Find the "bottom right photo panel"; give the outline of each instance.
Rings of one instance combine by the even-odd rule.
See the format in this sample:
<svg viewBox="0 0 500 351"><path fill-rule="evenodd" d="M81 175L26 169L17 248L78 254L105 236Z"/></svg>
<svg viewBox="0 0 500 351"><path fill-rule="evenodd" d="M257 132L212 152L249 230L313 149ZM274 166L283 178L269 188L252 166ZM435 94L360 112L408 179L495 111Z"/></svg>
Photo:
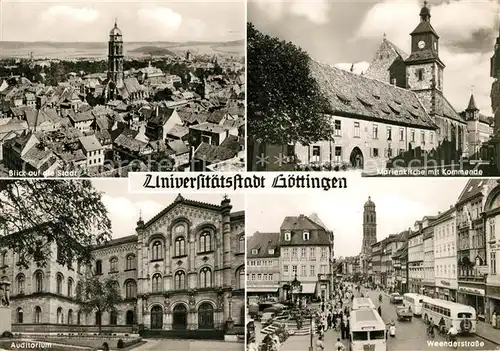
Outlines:
<svg viewBox="0 0 500 351"><path fill-rule="evenodd" d="M348 183L348 188L336 191L289 195L247 195L246 209L247 257L247 319L247 349L264 351L343 350L361 351L398 350L499 350L500 339L500 180L456 178L452 179L408 179L367 178Z"/></svg>

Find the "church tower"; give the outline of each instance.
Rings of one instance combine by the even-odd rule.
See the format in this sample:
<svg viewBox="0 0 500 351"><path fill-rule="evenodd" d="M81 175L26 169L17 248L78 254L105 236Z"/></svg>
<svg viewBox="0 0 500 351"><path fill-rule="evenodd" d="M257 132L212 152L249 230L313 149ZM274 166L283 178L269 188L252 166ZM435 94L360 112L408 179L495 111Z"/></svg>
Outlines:
<svg viewBox="0 0 500 351"><path fill-rule="evenodd" d="M416 92L428 113L432 116L436 114L436 103L440 100L437 94L442 94L443 88L443 71L445 66L439 57L439 37L430 22L431 15L430 10L427 6L427 1L425 1L420 13L420 22L411 34L411 55L405 60L406 68L406 82L407 88Z"/></svg>
<svg viewBox="0 0 500 351"><path fill-rule="evenodd" d="M376 227L376 208L374 203L370 196L367 201L364 205L363 220L363 240L361 253L366 257L371 255L371 246L377 242Z"/></svg>
<svg viewBox="0 0 500 351"><path fill-rule="evenodd" d="M113 91L117 87L121 87L123 84L124 75L123 70L124 55L123 54L123 42L121 30L117 27L117 23L115 19L114 27L111 30L109 35L108 56L108 74L107 72L108 83Z"/></svg>

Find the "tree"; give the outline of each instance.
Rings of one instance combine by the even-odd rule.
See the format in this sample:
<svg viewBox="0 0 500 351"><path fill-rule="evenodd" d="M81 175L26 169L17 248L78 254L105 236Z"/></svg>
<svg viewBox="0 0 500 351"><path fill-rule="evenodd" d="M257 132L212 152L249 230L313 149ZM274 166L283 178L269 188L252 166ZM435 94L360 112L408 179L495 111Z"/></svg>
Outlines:
<svg viewBox="0 0 500 351"><path fill-rule="evenodd" d="M96 276L92 276L86 278L78 283L76 289L76 299L81 306L81 310L85 313L95 312L101 316L97 321L100 335L101 332L102 324L102 316L103 312L107 312L111 313L117 311L116 307L122 300L122 299L117 282L109 278L101 280Z"/></svg>
<svg viewBox="0 0 500 351"><path fill-rule="evenodd" d="M19 255L17 265L27 268L32 260L43 266L51 258L54 244L58 245L57 260L62 264L69 266L76 260L85 263L90 262L92 249L94 245L108 241L111 237L111 223L107 215L107 210L102 201L102 194L94 188L90 180L0 180L0 231L4 234L0 239L0 246L11 249Z"/></svg>
<svg viewBox="0 0 500 351"><path fill-rule="evenodd" d="M333 126L329 117L324 114L327 110L327 104L316 81L311 75L309 63L311 59L306 52L292 44L263 34L254 28L253 24L248 23L247 28L248 88L248 107L247 118L249 138L265 143L282 145L300 143L305 145L322 140L329 140L333 134Z"/></svg>

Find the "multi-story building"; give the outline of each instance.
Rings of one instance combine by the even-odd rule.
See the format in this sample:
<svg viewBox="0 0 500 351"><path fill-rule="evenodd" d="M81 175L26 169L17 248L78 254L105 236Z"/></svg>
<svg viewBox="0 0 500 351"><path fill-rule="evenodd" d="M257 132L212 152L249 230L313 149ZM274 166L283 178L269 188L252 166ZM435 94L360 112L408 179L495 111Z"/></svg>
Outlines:
<svg viewBox="0 0 500 351"><path fill-rule="evenodd" d="M248 239L247 246L247 296L250 297L254 296L259 297L277 297L280 280L280 263L279 256L280 252L279 245L279 233L264 233L256 232Z"/></svg>
<svg viewBox="0 0 500 351"><path fill-rule="evenodd" d="M405 241L402 247L401 247L392 255L393 262L395 281L395 290L401 294L408 293L408 268L407 264L408 256L408 241Z"/></svg>
<svg viewBox="0 0 500 351"><path fill-rule="evenodd" d="M371 246L377 242L376 212L376 208L375 203L371 200L370 196L367 201L364 205L363 218L363 239L361 251L360 256L359 254L361 269L363 274L367 275L368 271L367 258L371 256Z"/></svg>
<svg viewBox="0 0 500 351"><path fill-rule="evenodd" d="M434 246L434 268L435 276L436 296L439 298L452 301L456 301L456 293L458 288L457 275L457 253L456 248L457 244L456 225L456 212L454 206L443 213L439 213L434 222L434 238L433 242Z"/></svg>
<svg viewBox="0 0 500 351"><path fill-rule="evenodd" d="M407 232L403 232L399 234L393 234L384 240L385 246L382 253L381 260L381 269L385 276L386 285L389 289L393 290L396 286L395 271L394 265L393 258L394 253L401 247L406 239L405 236Z"/></svg>
<svg viewBox="0 0 500 351"><path fill-rule="evenodd" d="M82 277L83 267L67 268L57 263L57 255L43 268L34 264L26 269L15 268L15 256L10 252L4 252L5 277L14 282L12 296L13 332L34 333L95 332L100 321L104 330L116 333L131 333L136 325L144 325L147 329L169 333L180 333L185 336L209 331L218 336L234 334L236 329L242 332L244 324L245 252L244 212L231 213L232 207L229 198L224 198L220 205L203 203L186 199L179 195L174 202L146 223L140 219L137 225L136 234L114 240L96 247L93 252L95 260L91 273L116 281L123 298L115 313L100 313L82 314L75 298L75 287Z"/></svg>
<svg viewBox="0 0 500 351"><path fill-rule="evenodd" d="M373 244L371 248L371 266L373 283L376 284L381 285L382 283L382 269L381 265L382 253L383 252L382 247L382 242L378 242L374 244Z"/></svg>
<svg viewBox="0 0 500 351"><path fill-rule="evenodd" d="M333 261L333 233L324 227L319 219L312 216L299 215L285 217L280 228L280 268L281 286L280 297L283 299L290 299L291 287L291 282L297 279L301 285L301 295L304 297L310 297L325 298L331 295L332 274L331 270Z"/></svg>
<svg viewBox="0 0 500 351"><path fill-rule="evenodd" d="M423 270L424 272L422 282L424 290L424 294L428 296L433 297L435 293L435 284L434 261L434 245L433 241L434 235L434 227L432 221L428 226L423 229L423 251L424 255L423 266ZM435 217L431 218L435 220Z"/></svg>
<svg viewBox="0 0 500 351"><path fill-rule="evenodd" d="M471 179L467 183L459 197L455 206L457 213L457 234L458 238L457 249L458 271L458 302L473 306L476 310L479 319L484 320L485 316L484 305L484 299L486 291L486 275L488 272L488 261L486 255L486 246L484 220L481 215L483 211L483 206L484 198L483 193L485 188L492 181L483 179Z"/></svg>
<svg viewBox="0 0 500 351"><path fill-rule="evenodd" d="M500 315L500 186L497 180L496 184L489 183L484 193L486 199L484 207L484 214L486 233L486 250L488 265L488 273L486 283L485 314L485 318L486 322L491 323L491 317L494 311L498 315Z"/></svg>
<svg viewBox="0 0 500 351"><path fill-rule="evenodd" d="M410 232L408 239L408 262L409 284L409 291L416 293L424 293L424 283L425 273L424 262L425 258L424 241L424 236L428 231L434 217L427 216L420 220L415 222L414 226L414 230Z"/></svg>
<svg viewBox="0 0 500 351"><path fill-rule="evenodd" d="M484 143L489 141L493 133L493 118L482 115L476 105L474 97L472 93L467 108L461 114L467 124L467 136L469 147L469 158L473 159L477 159L481 157L481 149Z"/></svg>

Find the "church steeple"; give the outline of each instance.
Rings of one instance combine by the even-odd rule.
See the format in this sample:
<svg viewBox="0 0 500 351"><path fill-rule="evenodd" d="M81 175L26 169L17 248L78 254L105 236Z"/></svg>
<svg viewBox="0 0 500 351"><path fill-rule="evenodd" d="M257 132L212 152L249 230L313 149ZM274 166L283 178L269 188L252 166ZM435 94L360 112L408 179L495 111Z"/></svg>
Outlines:
<svg viewBox="0 0 500 351"><path fill-rule="evenodd" d="M424 0L424 5L421 10L420 14L421 22L430 22L430 18L431 16L429 8L427 6L427 0Z"/></svg>

